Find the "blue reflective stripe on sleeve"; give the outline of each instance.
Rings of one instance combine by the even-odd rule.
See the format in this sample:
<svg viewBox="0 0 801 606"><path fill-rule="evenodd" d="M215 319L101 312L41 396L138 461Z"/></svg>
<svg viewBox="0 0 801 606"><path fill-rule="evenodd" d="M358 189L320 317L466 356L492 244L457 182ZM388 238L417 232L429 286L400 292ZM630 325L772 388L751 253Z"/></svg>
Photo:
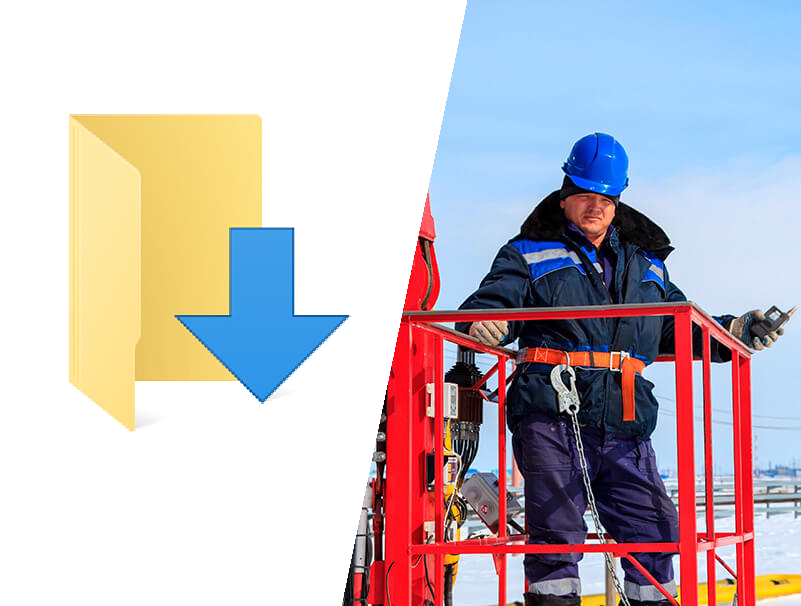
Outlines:
<svg viewBox="0 0 801 606"><path fill-rule="evenodd" d="M566 268L576 268L582 275L586 275L586 271L582 265L580 259L576 253L567 249L562 243L556 242L521 240L516 240L510 244L520 251L525 260L528 264L533 281L555 271Z"/></svg>

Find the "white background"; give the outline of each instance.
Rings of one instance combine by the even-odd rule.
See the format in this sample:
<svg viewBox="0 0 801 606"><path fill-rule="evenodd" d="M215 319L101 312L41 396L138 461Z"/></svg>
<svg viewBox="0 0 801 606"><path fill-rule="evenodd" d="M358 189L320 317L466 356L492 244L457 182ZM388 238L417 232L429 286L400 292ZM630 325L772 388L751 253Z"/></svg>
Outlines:
<svg viewBox="0 0 801 606"><path fill-rule="evenodd" d="M336 604L341 599L414 246L434 156L464 10L464 2L406 2L400 3L349 2L170 4L17 4L0 15L0 80L3 121L0 172L2 272L2 378L0 394L0 604ZM264 121L264 226L296 228L296 314L350 314L350 319L262 406L238 383L138 383L137 388L138 431L130 433L68 383L68 115L72 113L258 113Z"/></svg>

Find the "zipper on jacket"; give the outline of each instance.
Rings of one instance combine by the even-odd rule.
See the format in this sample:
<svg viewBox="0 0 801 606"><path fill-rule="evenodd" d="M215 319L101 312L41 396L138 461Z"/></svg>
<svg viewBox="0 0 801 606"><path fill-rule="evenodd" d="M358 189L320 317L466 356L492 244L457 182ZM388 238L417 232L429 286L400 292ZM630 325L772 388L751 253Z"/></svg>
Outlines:
<svg viewBox="0 0 801 606"><path fill-rule="evenodd" d="M614 302L610 292L605 283L601 275L587 256L583 249L583 247L573 242L570 238L566 238L567 242L581 257L584 264L594 275L606 294L610 304L614 304ZM598 249L596 249L596 259L598 255Z"/></svg>
<svg viewBox="0 0 801 606"><path fill-rule="evenodd" d="M610 304L615 304L610 292L603 279L601 275L592 263L589 263L591 270L595 275L598 280L602 285L606 293L609 300ZM596 248L596 257L598 256L598 252Z"/></svg>
<svg viewBox="0 0 801 606"><path fill-rule="evenodd" d="M625 296L627 293L627 284L626 279L628 270L632 260L642 247L635 247L634 251L629 257L626 262L622 276L622 280L621 289L622 293L621 302L625 302Z"/></svg>

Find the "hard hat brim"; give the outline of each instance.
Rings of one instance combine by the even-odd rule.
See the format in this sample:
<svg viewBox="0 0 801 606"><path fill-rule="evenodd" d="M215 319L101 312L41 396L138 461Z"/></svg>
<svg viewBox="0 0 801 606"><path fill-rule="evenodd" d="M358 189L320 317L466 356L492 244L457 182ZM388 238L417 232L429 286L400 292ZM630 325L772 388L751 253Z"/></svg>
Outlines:
<svg viewBox="0 0 801 606"><path fill-rule="evenodd" d="M600 183L576 176L568 173L564 171L574 184L580 188L604 195L617 196L628 186L628 178L622 186L617 186Z"/></svg>

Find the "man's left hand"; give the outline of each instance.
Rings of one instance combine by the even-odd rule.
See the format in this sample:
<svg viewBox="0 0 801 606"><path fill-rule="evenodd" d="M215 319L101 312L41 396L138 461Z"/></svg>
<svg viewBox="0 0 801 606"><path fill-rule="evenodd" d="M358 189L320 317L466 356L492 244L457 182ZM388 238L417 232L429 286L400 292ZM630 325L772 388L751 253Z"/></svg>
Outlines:
<svg viewBox="0 0 801 606"><path fill-rule="evenodd" d="M783 328L770 332L763 338L758 337L751 332L751 326L755 323L765 318L764 312L760 310L752 310L733 320L728 328L729 332L740 340L746 345L758 351L773 345L784 332Z"/></svg>

